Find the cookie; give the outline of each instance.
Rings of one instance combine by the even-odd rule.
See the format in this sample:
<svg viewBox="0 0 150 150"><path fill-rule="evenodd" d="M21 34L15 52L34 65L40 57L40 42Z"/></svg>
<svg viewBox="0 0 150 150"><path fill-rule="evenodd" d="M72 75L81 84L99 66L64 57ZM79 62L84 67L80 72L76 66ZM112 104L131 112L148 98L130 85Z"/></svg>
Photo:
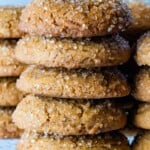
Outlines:
<svg viewBox="0 0 150 150"><path fill-rule="evenodd" d="M19 20L21 14L22 8L12 7L0 7L0 38L18 38L22 37L23 33L21 31L20 32L18 28Z"/></svg>
<svg viewBox="0 0 150 150"><path fill-rule="evenodd" d="M20 137L20 136L22 132L21 130L17 128L15 124L12 122L12 118L11 117L14 110L14 108L0 108L0 138L16 138Z"/></svg>
<svg viewBox="0 0 150 150"><path fill-rule="evenodd" d="M67 98L75 98L96 99L104 98L117 97L122 97L128 95L130 91L130 88L125 79L122 75L118 70L108 69L102 69L88 70L84 69L80 70L74 70L58 69L46 68L42 68L35 66L30 66L25 70L17 81L17 87L18 89L27 93L31 93L35 94L48 96L52 97Z"/></svg>
<svg viewBox="0 0 150 150"><path fill-rule="evenodd" d="M20 63L15 59L14 55L15 49L14 51L17 41L15 40L0 40L0 77L11 76L19 76L24 69L25 67L25 65L23 65Z"/></svg>
<svg viewBox="0 0 150 150"><path fill-rule="evenodd" d="M145 103L143 104L139 104L139 105L134 116L133 122L134 124L135 125L140 128L146 129L150 129L150 103Z"/></svg>
<svg viewBox="0 0 150 150"><path fill-rule="evenodd" d="M110 131L119 129L124 127L126 123L126 114L118 107L112 102L107 100L103 101L92 101L80 99L81 100L67 99L58 99L52 98L40 97L29 95L22 100L19 104L14 112L13 116L13 120L19 128L32 131L34 130L40 133L44 133L64 135L77 135L96 134Z"/></svg>
<svg viewBox="0 0 150 150"><path fill-rule="evenodd" d="M24 94L18 90L17 91L16 84L16 78L0 78L0 106L6 107L7 106L15 106L19 103L22 98Z"/></svg>
<svg viewBox="0 0 150 150"><path fill-rule="evenodd" d="M49 67L62 67L70 69L79 68L99 67L112 66L119 65L126 62L130 57L130 52L131 52L129 44L123 38L118 35L118 36L107 37L99 39L93 41L89 39L80 40L64 39L53 39L41 37L34 36L32 37L26 37L19 41L19 42L16 48L15 55L18 60L23 63L28 64L32 64Z"/></svg>
<svg viewBox="0 0 150 150"><path fill-rule="evenodd" d="M131 22L131 15L127 5L120 0L100 0L102 1L97 0L93 1L89 0L82 0L84 1L76 0L71 1L69 0L61 0L57 1L53 0L35 0L23 10L20 21L19 28L23 31L31 35L37 35L49 37L51 36L56 37L70 37L75 38L80 37L84 37L101 36L118 32L126 29Z"/></svg>
<svg viewBox="0 0 150 150"><path fill-rule="evenodd" d="M147 131L143 134L138 136L135 141L133 145L133 148L131 149L136 150L148 150L150 147L150 132L148 131Z"/></svg>
<svg viewBox="0 0 150 150"><path fill-rule="evenodd" d="M106 134L91 136L71 136L65 137L48 135L46 136L37 134L32 132L28 132L26 131L22 136L22 137L17 146L17 150L33 150L37 149L42 150L59 150L63 149L64 150L130 150L127 140L123 135L116 133Z"/></svg>
<svg viewBox="0 0 150 150"><path fill-rule="evenodd" d="M150 28L150 4L149 0L125 0L123 1L127 2L128 7L131 9L131 13L133 17L133 22L129 28L127 32L130 32L130 34L133 33L133 34L143 31L149 30Z"/></svg>
<svg viewBox="0 0 150 150"><path fill-rule="evenodd" d="M135 59L138 65L140 66L145 65L150 66L150 52L149 54L150 48L150 31L146 33L138 40L137 51L135 57Z"/></svg>
<svg viewBox="0 0 150 150"><path fill-rule="evenodd" d="M150 68L146 67L146 68L139 69L141 70L137 73L134 84L134 88L132 94L137 100L141 101L150 102L150 87L149 89L150 85Z"/></svg>

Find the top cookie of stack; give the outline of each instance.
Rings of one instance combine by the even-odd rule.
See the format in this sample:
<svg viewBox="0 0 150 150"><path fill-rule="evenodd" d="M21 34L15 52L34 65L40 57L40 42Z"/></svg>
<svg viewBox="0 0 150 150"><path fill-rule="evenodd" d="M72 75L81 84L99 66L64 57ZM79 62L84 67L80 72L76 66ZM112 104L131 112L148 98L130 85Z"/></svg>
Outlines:
<svg viewBox="0 0 150 150"><path fill-rule="evenodd" d="M119 0L82 0L45 0L34 0L29 6L25 8L21 17L20 28L21 30L30 34L31 35L37 35L49 37L70 37L74 38L81 37L86 37L101 36L109 34L116 33L119 31L123 31L129 25L131 21L131 17L129 11L129 10L125 4Z"/></svg>

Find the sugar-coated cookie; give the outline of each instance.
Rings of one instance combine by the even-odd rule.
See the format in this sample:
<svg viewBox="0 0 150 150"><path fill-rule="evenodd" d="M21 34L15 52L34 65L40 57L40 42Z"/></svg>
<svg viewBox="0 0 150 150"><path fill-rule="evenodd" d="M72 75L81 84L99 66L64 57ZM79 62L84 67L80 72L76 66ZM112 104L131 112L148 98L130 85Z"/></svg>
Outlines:
<svg viewBox="0 0 150 150"><path fill-rule="evenodd" d="M22 31L26 32L31 35L37 35L49 37L51 36L56 37L70 37L75 38L80 37L84 37L101 36L118 32L126 29L131 22L131 15L127 5L120 0L93 0L95 1L87 0L71 0L73 1L67 0L35 0L25 8L21 16L21 20L19 26Z"/></svg>
<svg viewBox="0 0 150 150"><path fill-rule="evenodd" d="M67 98L75 98L96 99L105 98L122 97L128 95L130 92L130 88L126 80L122 74L117 70L113 69L102 69L88 70L84 69L74 70L58 69L46 68L42 68L35 66L30 66L21 74L20 78L17 81L17 87L18 89L27 93L31 93L39 95L43 95L52 97Z"/></svg>
<svg viewBox="0 0 150 150"><path fill-rule="evenodd" d="M20 40L17 45L15 52L15 55L18 60L23 63L28 64L33 64L41 66L52 67L62 67L70 69L77 68L86 68L99 67L114 66L122 64L128 61L130 57L131 51L128 42L118 35L116 36L106 37L93 40L87 39L74 40L72 39L61 39L38 37L39 36L26 37Z"/></svg>
<svg viewBox="0 0 150 150"><path fill-rule="evenodd" d="M19 128L32 131L35 130L39 133L57 134L62 135L76 135L97 134L102 132L106 132L116 130L124 127L126 123L126 115L124 111L123 111L112 102L108 100L101 101L87 100L79 99L81 100L69 99L61 99L41 97L29 95L22 100L17 107L13 115L13 120Z"/></svg>

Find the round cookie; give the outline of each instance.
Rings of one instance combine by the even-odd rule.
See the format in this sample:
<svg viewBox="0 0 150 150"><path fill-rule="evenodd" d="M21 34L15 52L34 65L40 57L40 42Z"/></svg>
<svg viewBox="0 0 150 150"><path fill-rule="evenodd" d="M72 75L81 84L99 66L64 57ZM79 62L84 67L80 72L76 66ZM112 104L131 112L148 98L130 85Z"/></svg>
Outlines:
<svg viewBox="0 0 150 150"><path fill-rule="evenodd" d="M142 104L139 104L138 108L137 109L135 115L134 113L134 117L133 121L134 125L135 125L140 128L146 129L150 129L150 103L146 103Z"/></svg>
<svg viewBox="0 0 150 150"><path fill-rule="evenodd" d="M118 36L105 37L100 39L95 39L95 41L88 39L81 40L63 39L53 39L35 36L30 37L26 37L19 41L16 48L15 53L16 58L21 62L27 64L32 64L49 67L62 67L70 69L77 68L101 67L110 66L114 66L122 64L126 62L130 57L131 50L129 45L128 42L118 35Z"/></svg>
<svg viewBox="0 0 150 150"><path fill-rule="evenodd" d="M15 50L14 51L17 41L15 40L0 40L0 77L11 76L19 76L24 69L26 67L20 63L16 60L14 56Z"/></svg>
<svg viewBox="0 0 150 150"><path fill-rule="evenodd" d="M135 78L134 89L132 93L132 94L137 100L141 101L150 102L150 68L147 67L145 68L140 69L139 73L137 74Z"/></svg>
<svg viewBox="0 0 150 150"><path fill-rule="evenodd" d="M19 18L21 14L22 8L12 7L0 7L0 38L20 38L23 34L20 30L19 32L18 26L19 22Z"/></svg>
<svg viewBox="0 0 150 150"><path fill-rule="evenodd" d="M18 127L22 129L33 131L34 130L39 133L43 133L63 135L77 135L96 134L116 130L124 127L126 123L126 115L124 111L123 111L112 102L107 100L101 101L92 101L80 99L81 100L67 99L58 99L52 98L40 97L29 95L22 100L17 107L13 114L13 120Z"/></svg>
<svg viewBox="0 0 150 150"><path fill-rule="evenodd" d="M133 22L127 31L127 32L131 34L131 33L135 34L140 32L145 31L150 29L150 1L148 0L124 0L127 4L130 9L131 9L131 13L133 17Z"/></svg>
<svg viewBox="0 0 150 150"><path fill-rule="evenodd" d="M19 79L17 81L17 87L18 89L27 93L31 93L35 94L48 96L52 97L67 98L74 98L95 99L105 98L122 97L128 95L130 91L130 88L125 79L119 71L114 69L102 69L88 70L84 69L74 70L58 69L46 68L42 68L35 66L29 66L21 75Z"/></svg>
<svg viewBox="0 0 150 150"><path fill-rule="evenodd" d="M14 110L14 108L0 108L0 138L16 138L20 137L22 131L16 127L16 125L12 122L12 118L11 117Z"/></svg>
<svg viewBox="0 0 150 150"><path fill-rule="evenodd" d="M143 65L147 65L150 66L150 31L146 33L138 40L137 51L135 57L136 61L139 66Z"/></svg>
<svg viewBox="0 0 150 150"><path fill-rule="evenodd" d="M16 78L0 78L0 106L6 107L7 106L16 106L20 101L23 97L24 94L18 90L17 91L16 84Z"/></svg>
<svg viewBox="0 0 150 150"><path fill-rule="evenodd" d="M49 37L51 36L56 37L70 37L75 38L80 37L84 37L101 36L114 33L125 30L127 26L131 23L131 17L130 12L126 4L119 0L100 0L102 1L97 0L93 1L89 0L72 0L74 1L66 0L61 0L57 1L53 0L35 0L24 9L21 16L21 20L19 26L22 31L26 32L31 35L37 35Z"/></svg>
<svg viewBox="0 0 150 150"><path fill-rule="evenodd" d="M22 136L22 137L17 146L17 150L33 150L37 149L42 150L62 150L60 149L67 150L130 150L127 140L123 135L116 133L106 134L91 136L72 136L64 137L56 136L52 136L46 135L48 136L41 135L37 135L39 134L29 132L25 132Z"/></svg>
<svg viewBox="0 0 150 150"><path fill-rule="evenodd" d="M145 133L141 135L138 136L135 141L133 145L133 146L132 150L148 150L150 147L150 132L149 131L145 131Z"/></svg>

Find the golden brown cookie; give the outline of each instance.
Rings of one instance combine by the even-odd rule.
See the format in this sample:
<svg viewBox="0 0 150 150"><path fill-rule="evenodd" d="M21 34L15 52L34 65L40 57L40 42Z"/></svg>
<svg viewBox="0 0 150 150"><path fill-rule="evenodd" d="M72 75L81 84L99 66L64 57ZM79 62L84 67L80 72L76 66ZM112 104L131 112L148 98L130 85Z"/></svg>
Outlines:
<svg viewBox="0 0 150 150"><path fill-rule="evenodd" d="M67 99L60 99L41 97L29 95L22 100L19 104L14 112L13 116L13 120L19 128L32 131L34 130L40 133L44 133L64 135L74 135L97 134L102 132L106 132L116 130L124 127L126 123L126 114L118 107L112 102L107 100L101 101L92 101L80 99L81 100Z"/></svg>
<svg viewBox="0 0 150 150"><path fill-rule="evenodd" d="M146 129L150 129L150 103L146 103L142 104L139 104L139 105L134 115L134 117L133 121L134 125L135 125L140 128Z"/></svg>
<svg viewBox="0 0 150 150"><path fill-rule="evenodd" d="M25 67L25 65L23 65L16 60L14 56L15 49L14 51L17 41L15 40L0 40L0 77L11 76L19 76L24 69Z"/></svg>
<svg viewBox="0 0 150 150"><path fill-rule="evenodd" d="M150 28L150 1L148 0L125 0L123 1L127 2L128 7L131 9L131 13L133 17L133 22L129 28L127 32L131 34L132 33L134 34L139 32L149 30Z"/></svg>
<svg viewBox="0 0 150 150"><path fill-rule="evenodd" d="M122 74L117 70L110 69L102 69L88 70L84 69L76 70L56 69L48 68L42 68L34 66L30 66L25 70L17 81L17 87L18 89L27 93L31 93L35 94L48 96L52 97L69 98L76 98L97 99L101 98L122 97L128 95L130 91L130 88Z"/></svg>
<svg viewBox="0 0 150 150"><path fill-rule="evenodd" d="M19 103L23 96L23 93L18 90L17 91L16 84L16 78L0 78L0 106L15 106Z"/></svg>
<svg viewBox="0 0 150 150"><path fill-rule="evenodd" d="M131 149L136 150L149 150L150 146L150 132L149 131L145 131L145 133L141 135L138 136L135 141L133 145L133 148Z"/></svg>
<svg viewBox="0 0 150 150"><path fill-rule="evenodd" d="M92 136L70 136L66 137L47 135L48 136L40 135L39 135L35 133L28 132L26 131L22 136L22 137L17 146L17 150L36 150L34 149L41 150L130 150L127 140L123 135L117 133L105 134L98 135Z"/></svg>
<svg viewBox="0 0 150 150"><path fill-rule="evenodd" d="M139 66L143 65L147 65L150 66L150 31L146 33L139 39L137 47L137 51L135 57L136 61Z"/></svg>
<svg viewBox="0 0 150 150"><path fill-rule="evenodd" d="M134 88L132 94L137 100L141 101L150 102L150 68L148 67L144 68L140 69L140 70L136 76L135 79Z"/></svg>
<svg viewBox="0 0 150 150"><path fill-rule="evenodd" d="M126 62L130 57L131 50L129 45L128 42L118 35L119 36L115 36L98 39L94 41L93 41L89 39L80 40L64 39L50 39L42 37L34 36L30 37L26 37L19 41L16 48L15 55L18 60L23 63L27 64L31 64L42 65L48 67L62 67L70 69L73 68L82 68L97 67L112 66L119 65Z"/></svg>
<svg viewBox="0 0 150 150"><path fill-rule="evenodd" d="M57 1L53 0L35 0L23 10L21 17L21 21L19 25L20 29L25 32L29 33L31 35L37 35L49 37L51 36L56 37L71 37L75 38L80 37L85 37L100 36L118 32L119 31L125 30L127 26L131 23L131 19L130 12L126 4L119 0L97 0L93 1L89 0L72 0L74 1L66 0L61 0Z"/></svg>
<svg viewBox="0 0 150 150"><path fill-rule="evenodd" d="M16 138L20 137L20 136L22 132L21 130L17 128L15 124L12 122L12 118L11 117L14 110L14 108L0 108L0 138Z"/></svg>
<svg viewBox="0 0 150 150"><path fill-rule="evenodd" d="M20 30L19 32L18 26L19 22L19 18L21 14L22 8L12 7L0 7L0 38L20 38L23 34Z"/></svg>

